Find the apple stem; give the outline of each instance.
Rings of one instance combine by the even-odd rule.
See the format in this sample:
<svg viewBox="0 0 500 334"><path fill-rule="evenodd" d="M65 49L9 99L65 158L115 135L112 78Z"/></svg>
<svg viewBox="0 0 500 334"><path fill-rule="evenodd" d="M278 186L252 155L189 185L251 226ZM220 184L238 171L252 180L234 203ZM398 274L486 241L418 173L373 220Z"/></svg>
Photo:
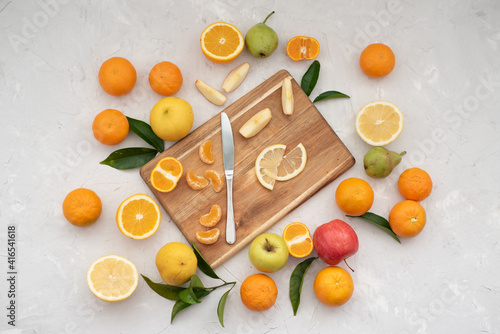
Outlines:
<svg viewBox="0 0 500 334"><path fill-rule="evenodd" d="M349 265L346 260L345 258L344 261L344 262L351 271L354 272L354 271Z"/></svg>

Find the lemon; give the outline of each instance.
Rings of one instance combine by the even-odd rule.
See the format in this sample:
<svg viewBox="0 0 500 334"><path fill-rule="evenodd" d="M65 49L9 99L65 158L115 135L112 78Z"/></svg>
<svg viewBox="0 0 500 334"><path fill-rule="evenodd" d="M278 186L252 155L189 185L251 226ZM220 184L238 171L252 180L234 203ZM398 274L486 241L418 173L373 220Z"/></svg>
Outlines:
<svg viewBox="0 0 500 334"><path fill-rule="evenodd" d="M92 263L87 273L87 282L90 289L93 294L102 300L110 302L115 302L123 300L129 297L135 290L138 284L138 272L136 266L129 260L123 257L116 255L108 255L100 258Z"/></svg>
<svg viewBox="0 0 500 334"><path fill-rule="evenodd" d="M384 146L394 141L402 132L404 121L403 115L397 106L390 102L384 101L374 101L364 106L358 113L355 122L356 130L359 136L367 143L373 146Z"/></svg>
<svg viewBox="0 0 500 334"><path fill-rule="evenodd" d="M179 242L171 242L163 246L158 252L156 258L156 266L164 282L170 285L178 286L187 282L191 276L195 274L197 269L197 259L192 249L186 244Z"/></svg>
<svg viewBox="0 0 500 334"><path fill-rule="evenodd" d="M162 99L155 104L150 113L150 122L153 132L160 138L166 141L176 141L185 137L191 129L194 121L194 115L191 105L186 101L177 97L170 96Z"/></svg>
<svg viewBox="0 0 500 334"><path fill-rule="evenodd" d="M305 167L307 160L307 156L305 148L301 142L297 146L284 156L278 168L276 180L280 181L284 181L289 180L293 178L299 174Z"/></svg>

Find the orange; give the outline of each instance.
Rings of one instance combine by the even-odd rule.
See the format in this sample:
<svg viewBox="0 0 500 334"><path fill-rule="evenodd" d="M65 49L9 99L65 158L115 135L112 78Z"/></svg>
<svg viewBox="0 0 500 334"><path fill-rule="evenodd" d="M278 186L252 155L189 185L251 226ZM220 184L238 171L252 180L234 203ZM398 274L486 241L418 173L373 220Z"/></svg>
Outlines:
<svg viewBox="0 0 500 334"><path fill-rule="evenodd" d="M240 289L240 296L243 303L249 310L260 312L267 310L275 304L278 293L277 287L273 279L266 275L260 273L248 276L242 283Z"/></svg>
<svg viewBox="0 0 500 334"><path fill-rule="evenodd" d="M346 303L351 297L353 293L354 287L353 281L351 275L345 269L335 266L329 266L318 272L314 281L313 287L316 297L324 304L328 306L340 306Z"/></svg>
<svg viewBox="0 0 500 334"><path fill-rule="evenodd" d="M175 158L171 157L166 157L161 159L153 169L150 176L150 180L153 187L157 190L161 192L169 192L173 190L176 186L183 173L183 167L179 160Z"/></svg>
<svg viewBox="0 0 500 334"><path fill-rule="evenodd" d="M206 231L197 231L196 234L196 239L201 243L207 245L214 244L218 239L220 234L220 230L217 228L216 228Z"/></svg>
<svg viewBox="0 0 500 334"><path fill-rule="evenodd" d="M371 208L374 200L374 193L370 185L364 180L357 178L348 178L340 183L335 194L336 203L341 210L348 215L357 216L363 215L365 213Z"/></svg>
<svg viewBox="0 0 500 334"><path fill-rule="evenodd" d="M167 96L172 95L178 92L182 86L183 80L182 74L180 70L176 65L172 63L167 61L163 61L155 65L151 70L149 74L149 82L151 87L156 93L160 95Z"/></svg>
<svg viewBox="0 0 500 334"><path fill-rule="evenodd" d="M397 203L391 210L389 214L389 224L394 233L399 236L405 238L411 238L416 236L424 229L426 222L426 214L425 210L418 202L410 200L404 200L404 201Z"/></svg>
<svg viewBox="0 0 500 334"><path fill-rule="evenodd" d="M92 190L84 188L79 188L70 192L65 198L62 205L63 213L66 219L73 225L81 227L90 225L97 221L101 214L102 210L102 204L98 195Z"/></svg>
<svg viewBox="0 0 500 334"><path fill-rule="evenodd" d="M206 188L209 184L211 182L202 176L198 176L195 172L191 171L187 171L189 172L186 175L186 180L189 187L194 190L200 190Z"/></svg>
<svg viewBox="0 0 500 334"><path fill-rule="evenodd" d="M389 74L393 69L395 65L395 56L391 48L383 44L379 43L375 43L366 47L361 53L359 63L362 70L367 76L374 78L380 78L385 76Z"/></svg>
<svg viewBox="0 0 500 334"><path fill-rule="evenodd" d="M204 226L205 227L212 227L216 225L220 220L222 215L222 211L220 206L216 204L211 207L210 213L201 216L200 219L200 224Z"/></svg>
<svg viewBox="0 0 500 334"><path fill-rule="evenodd" d="M406 169L400 176L398 182L398 187L399 191L404 198L408 200L420 201L428 197L431 193L433 184L432 180L427 172L419 168L414 168Z"/></svg>
<svg viewBox="0 0 500 334"><path fill-rule="evenodd" d="M114 57L105 61L101 66L98 74L99 82L105 92L113 96L119 96L127 94L132 90L136 82L137 76L135 68L127 59L120 57Z"/></svg>
<svg viewBox="0 0 500 334"><path fill-rule="evenodd" d="M288 55L291 59L295 61L304 60L311 60L317 57L320 51L320 44L315 38L303 36L296 36L289 40L286 47L286 51Z"/></svg>
<svg viewBox="0 0 500 334"><path fill-rule="evenodd" d="M136 194L128 198L121 203L117 211L116 217L117 225L120 231L126 236L136 240L140 240L145 239L151 236L156 232L160 225L161 217L159 206L157 204L150 196L142 194Z"/></svg>
<svg viewBox="0 0 500 334"><path fill-rule="evenodd" d="M215 63L223 64L228 63L237 58L244 48L244 38L240 31L234 26L228 23L222 22L217 22L208 26L202 33L200 39L200 43L202 51L209 60Z"/></svg>
<svg viewBox="0 0 500 334"><path fill-rule="evenodd" d="M225 180L224 176L218 172L214 170L208 170L204 172L204 176L208 179L209 179L212 185L213 190L216 192L220 192L222 189L224 184L224 180Z"/></svg>
<svg viewBox="0 0 500 334"><path fill-rule="evenodd" d="M311 253L313 249L313 241L311 237L310 232L306 225L297 221L286 226L283 232L283 237L288 247L289 253L293 256L299 258L305 257Z"/></svg>
<svg viewBox="0 0 500 334"><path fill-rule="evenodd" d="M106 109L98 114L94 119L92 126L92 130L95 137L98 141L104 144L109 145L115 145L123 141L127 137L129 130L129 124L127 119L125 115L118 110L110 109Z"/></svg>
<svg viewBox="0 0 500 334"><path fill-rule="evenodd" d="M203 162L207 164L213 164L215 160L212 151L212 147L213 145L211 140L206 141L200 145L199 150L199 156L202 162Z"/></svg>

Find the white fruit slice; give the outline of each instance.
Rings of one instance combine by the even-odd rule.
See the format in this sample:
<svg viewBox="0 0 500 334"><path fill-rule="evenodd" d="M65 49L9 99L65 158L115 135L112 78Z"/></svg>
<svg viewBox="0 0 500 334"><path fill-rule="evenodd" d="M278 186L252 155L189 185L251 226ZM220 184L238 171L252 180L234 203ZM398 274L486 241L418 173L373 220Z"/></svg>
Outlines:
<svg viewBox="0 0 500 334"><path fill-rule="evenodd" d="M256 160L255 167L255 172L258 179L261 184L267 189L272 190L274 186L278 172L278 167L282 160L286 147L285 145L281 144L275 144L264 149L260 153Z"/></svg>
<svg viewBox="0 0 500 334"><path fill-rule="evenodd" d="M229 93L233 91L240 86L240 85L248 74L250 67L250 63L246 62L237 67L231 71L225 79L222 85L222 89L226 92Z"/></svg>
<svg viewBox="0 0 500 334"><path fill-rule="evenodd" d="M241 135L246 138L250 138L254 136L262 130L270 121L272 117L271 109L265 108L250 118L239 130Z"/></svg>
<svg viewBox="0 0 500 334"><path fill-rule="evenodd" d="M307 156L305 148L301 142L297 146L285 155L283 156L282 160L277 169L277 174L276 181L284 181L292 179L304 170L307 160Z"/></svg>
<svg viewBox="0 0 500 334"><path fill-rule="evenodd" d="M214 104L219 106L223 105L226 101L226 97L220 92L210 86L198 78L195 83L195 85L202 95L209 101Z"/></svg>
<svg viewBox="0 0 500 334"><path fill-rule="evenodd" d="M292 115L294 111L294 100L291 81L291 78L286 78L283 80L282 91L282 105L283 111L285 115Z"/></svg>

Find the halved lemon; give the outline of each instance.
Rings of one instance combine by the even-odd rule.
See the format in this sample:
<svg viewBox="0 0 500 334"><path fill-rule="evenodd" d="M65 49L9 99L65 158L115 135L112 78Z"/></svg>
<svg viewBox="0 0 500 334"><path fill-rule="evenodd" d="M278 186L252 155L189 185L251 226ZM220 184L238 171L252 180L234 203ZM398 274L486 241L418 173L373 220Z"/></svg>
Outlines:
<svg viewBox="0 0 500 334"><path fill-rule="evenodd" d="M129 260L121 256L115 255L108 255L100 258L92 263L87 273L87 283L92 293L100 299L109 302L114 302L121 301L129 297L135 290L138 284L139 277L136 266Z"/></svg>
<svg viewBox="0 0 500 334"><path fill-rule="evenodd" d="M166 157L161 159L153 169L150 176L151 185L157 190L161 192L169 192L173 190L176 186L183 173L183 167L179 160L175 158L171 157Z"/></svg>
<svg viewBox="0 0 500 334"><path fill-rule="evenodd" d="M217 22L208 26L202 33L200 39L200 43L202 51L209 60L215 63L225 64L230 62L237 58L244 48L244 39L242 34L236 27L231 24L223 22Z"/></svg>
<svg viewBox="0 0 500 334"><path fill-rule="evenodd" d="M256 175L260 183L266 188L272 190L274 186L276 179L278 175L278 167L281 163L287 145L280 144L276 144L268 147L261 151L256 160L255 165L255 169Z"/></svg>
<svg viewBox="0 0 500 334"><path fill-rule="evenodd" d="M305 257L311 253L313 249L313 240L311 237L310 232L308 228L305 224L298 222L294 222L286 226L283 232L283 238L288 246L289 252L293 257L301 258Z"/></svg>
<svg viewBox="0 0 500 334"><path fill-rule="evenodd" d="M158 230L161 219L161 213L158 205L150 196L143 194L137 194L132 196L131 196L122 202L117 210L116 219L119 230L126 236L136 240L140 240L145 239L151 236Z"/></svg>
<svg viewBox="0 0 500 334"><path fill-rule="evenodd" d="M397 106L390 102L384 101L374 101L364 106L358 113L355 122L356 130L359 136L367 143L373 146L384 146L394 141L400 134L402 132L404 121L403 115Z"/></svg>
<svg viewBox="0 0 500 334"><path fill-rule="evenodd" d="M285 155L283 157L281 162L278 167L276 180L280 181L284 181L289 180L298 175L304 168L306 164L307 160L307 156L305 148L301 142L293 149Z"/></svg>

